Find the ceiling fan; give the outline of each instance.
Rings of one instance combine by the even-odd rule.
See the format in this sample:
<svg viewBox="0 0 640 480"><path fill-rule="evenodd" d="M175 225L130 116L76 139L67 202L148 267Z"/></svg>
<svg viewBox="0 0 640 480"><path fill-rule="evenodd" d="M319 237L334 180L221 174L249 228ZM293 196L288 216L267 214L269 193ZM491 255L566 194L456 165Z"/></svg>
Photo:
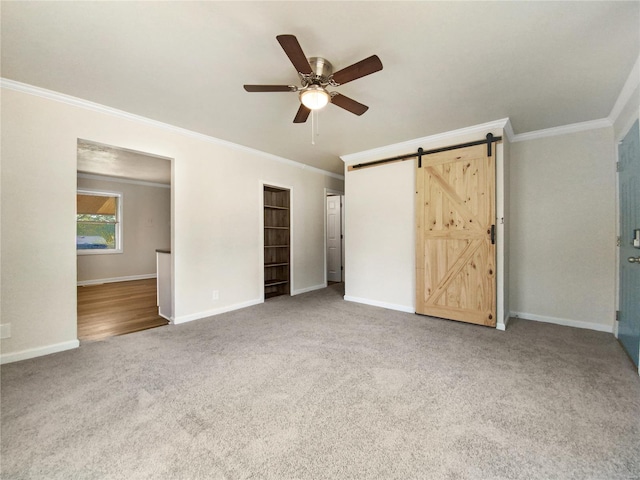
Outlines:
<svg viewBox="0 0 640 480"><path fill-rule="evenodd" d="M318 110L331 103L357 115L361 115L367 111L369 107L337 92L328 92L326 87L336 87L381 70L383 66L378 56L373 55L352 65L335 72L330 62L323 57L306 57L295 35L277 35L278 41L298 73L301 83L301 87L293 85L244 85L244 89L248 92L298 92L301 104L293 121L295 123L305 123L312 110Z"/></svg>

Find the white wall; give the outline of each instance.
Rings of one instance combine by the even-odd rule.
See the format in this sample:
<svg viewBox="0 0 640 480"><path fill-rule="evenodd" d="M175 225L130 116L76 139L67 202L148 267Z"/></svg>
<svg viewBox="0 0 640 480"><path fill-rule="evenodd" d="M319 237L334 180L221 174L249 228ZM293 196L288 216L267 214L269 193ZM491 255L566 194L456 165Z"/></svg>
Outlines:
<svg viewBox="0 0 640 480"><path fill-rule="evenodd" d="M100 108L86 108L73 101L65 102L7 88L2 88L2 228L1 251L2 324L11 323L11 338L1 340L2 360L9 361L76 346L76 262L75 241L76 145L79 138L172 158L172 242L174 278L174 314L177 321L185 321L259 302L262 295L260 181L291 186L293 190L292 222L293 250L293 292L324 286L324 188L343 190L342 179L312 168L199 135ZM219 301L212 301L213 289L219 290Z"/></svg>
<svg viewBox="0 0 640 480"><path fill-rule="evenodd" d="M346 212L345 216L346 230L345 299L415 313L415 158L407 161L349 171L345 175ZM347 166L409 153L421 147L426 150L481 139L489 132L496 136L502 136L506 119L432 137L428 137L342 157ZM504 242L505 229L498 224L498 242ZM497 148L498 163L503 162L504 148ZM500 305L497 313L503 312L504 306ZM501 268L507 268L509 263L503 263ZM498 194L504 197L505 192L501 190ZM498 206L497 213L503 211Z"/></svg>
<svg viewBox="0 0 640 480"><path fill-rule="evenodd" d="M503 214L498 203L497 216L505 218L505 225L498 224L499 243L505 251L502 278L505 298L498 299L502 309L498 322L512 313L520 317L606 331L613 331L615 304L615 159L612 127L510 143L503 142L501 154L504 158L502 174L506 180L502 189L497 188L497 195L504 198ZM407 311L414 311L414 181L413 160L346 173L346 225L347 232L346 299ZM345 157L346 164L354 164L401 154L418 148L404 145L387 151L366 152ZM468 136L445 140L448 144L469 141Z"/></svg>
<svg viewBox="0 0 640 480"><path fill-rule="evenodd" d="M1 252L2 325L10 325L11 337L0 341L1 358L20 352L25 357L77 346L76 321L75 223L76 179L76 140L65 134L61 140L58 132L61 128L68 127L66 118L61 117L53 103L3 90L1 106L1 207L2 211Z"/></svg>
<svg viewBox="0 0 640 480"><path fill-rule="evenodd" d="M511 276L511 309L514 314L527 318L612 332L614 320L615 252L616 248L615 167L613 128L600 129L513 143L511 147L511 241L510 246Z"/></svg>
<svg viewBox="0 0 640 480"><path fill-rule="evenodd" d="M156 249L170 249L171 245L170 215L171 209L171 193L169 188L121 182L107 177L103 180L78 176L78 188L83 189L120 192L122 196L123 210L122 214L123 252L116 254L85 254L77 255L77 279L79 284L86 284L96 280L123 279L127 277L152 276L156 274Z"/></svg>
<svg viewBox="0 0 640 480"><path fill-rule="evenodd" d="M407 161L349 172L345 178L345 299L415 313L415 184L414 161Z"/></svg>

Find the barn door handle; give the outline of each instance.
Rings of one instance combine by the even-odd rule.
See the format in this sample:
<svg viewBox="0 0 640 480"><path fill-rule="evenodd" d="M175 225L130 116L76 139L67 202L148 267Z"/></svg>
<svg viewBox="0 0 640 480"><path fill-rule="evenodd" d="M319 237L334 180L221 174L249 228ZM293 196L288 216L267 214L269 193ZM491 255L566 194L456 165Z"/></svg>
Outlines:
<svg viewBox="0 0 640 480"><path fill-rule="evenodd" d="M491 244L493 245L495 244L496 236L496 230L495 225L492 225L490 230L490 234Z"/></svg>

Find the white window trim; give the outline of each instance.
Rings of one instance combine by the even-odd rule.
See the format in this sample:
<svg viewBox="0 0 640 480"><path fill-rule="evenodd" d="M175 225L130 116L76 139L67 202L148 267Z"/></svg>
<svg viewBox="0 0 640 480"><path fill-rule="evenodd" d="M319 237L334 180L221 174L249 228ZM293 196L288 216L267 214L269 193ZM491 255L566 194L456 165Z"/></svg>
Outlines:
<svg viewBox="0 0 640 480"><path fill-rule="evenodd" d="M77 189L77 194L84 195L118 197L117 204L117 209L116 216L117 220L116 227L116 249L98 249L76 250L77 255L98 255L119 254L123 253L123 219L122 217L124 196L122 192L118 192L92 189Z"/></svg>

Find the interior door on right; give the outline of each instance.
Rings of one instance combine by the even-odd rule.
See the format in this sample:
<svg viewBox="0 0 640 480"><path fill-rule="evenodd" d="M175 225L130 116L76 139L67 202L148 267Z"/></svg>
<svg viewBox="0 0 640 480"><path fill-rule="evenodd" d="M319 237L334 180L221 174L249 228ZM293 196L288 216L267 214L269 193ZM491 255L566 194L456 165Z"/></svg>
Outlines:
<svg viewBox="0 0 640 480"><path fill-rule="evenodd" d="M493 155L488 155L487 144L474 146L423 156L420 164L416 164L416 313L489 326L496 326L496 253L494 237L495 231L495 163Z"/></svg>
<svg viewBox="0 0 640 480"><path fill-rule="evenodd" d="M327 272L327 281L332 282L342 282L342 258L341 207L341 195L332 195L326 197L326 206L327 215L326 224Z"/></svg>
<svg viewBox="0 0 640 480"><path fill-rule="evenodd" d="M640 134L638 120L619 145L619 193L620 223L619 308L618 338L637 367L639 363L640 337L640 248L634 248L634 231L640 228Z"/></svg>

